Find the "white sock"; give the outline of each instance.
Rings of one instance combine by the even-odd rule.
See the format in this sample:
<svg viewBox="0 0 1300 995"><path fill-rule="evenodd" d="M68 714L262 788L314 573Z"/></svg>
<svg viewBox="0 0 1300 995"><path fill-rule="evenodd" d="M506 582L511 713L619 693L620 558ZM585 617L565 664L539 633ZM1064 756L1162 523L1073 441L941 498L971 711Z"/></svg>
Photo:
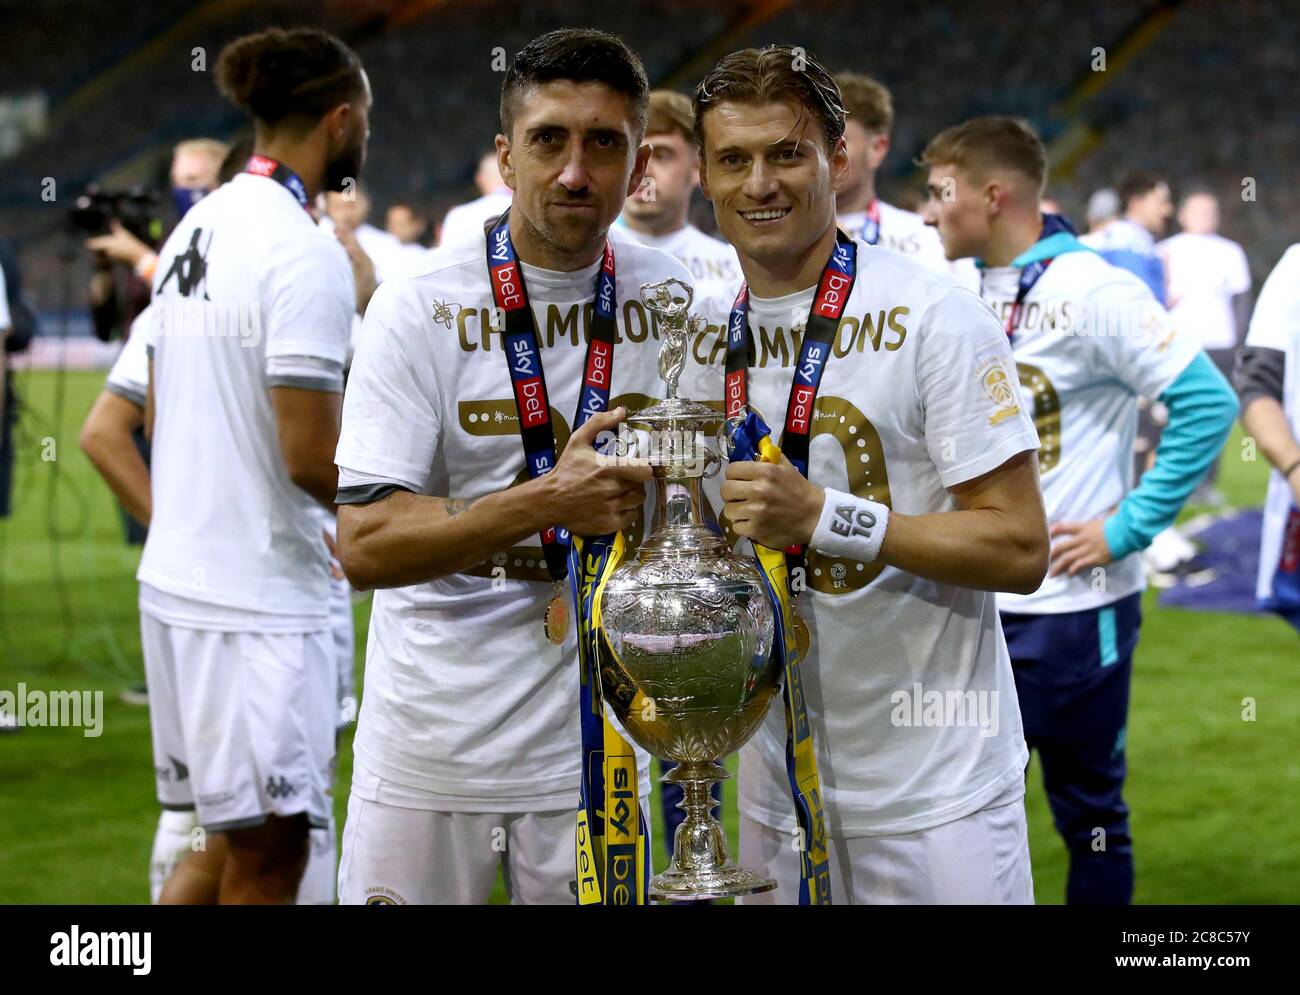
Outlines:
<svg viewBox="0 0 1300 995"><path fill-rule="evenodd" d="M331 905L335 902L336 872L336 830L334 817L331 813L328 827L323 829L311 829L309 835L309 859L297 894L297 905Z"/></svg>
<svg viewBox="0 0 1300 995"><path fill-rule="evenodd" d="M193 830L198 826L195 811L179 811L163 810L160 815L154 840L149 872L151 903L158 904L164 884L180 861L192 851Z"/></svg>

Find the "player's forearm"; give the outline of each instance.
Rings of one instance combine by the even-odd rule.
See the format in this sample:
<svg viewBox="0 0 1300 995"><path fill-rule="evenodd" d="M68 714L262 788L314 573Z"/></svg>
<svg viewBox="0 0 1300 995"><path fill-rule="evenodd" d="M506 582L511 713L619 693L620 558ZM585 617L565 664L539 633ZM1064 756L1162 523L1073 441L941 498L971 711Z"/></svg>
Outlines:
<svg viewBox="0 0 1300 995"><path fill-rule="evenodd" d="M320 458L312 462L289 466L288 470L291 481L333 514L337 512L335 501L337 495L338 481L337 467L332 460L332 456L323 454Z"/></svg>
<svg viewBox="0 0 1300 995"><path fill-rule="evenodd" d="M1257 446L1273 466L1284 471L1300 459L1300 446L1293 434L1285 412L1280 403L1271 397L1259 396L1248 402L1241 415L1243 425L1248 435L1254 438Z"/></svg>
<svg viewBox="0 0 1300 995"><path fill-rule="evenodd" d="M88 422L80 437L80 446L118 500L132 517L147 527L151 519L151 484L149 471L129 431L94 426Z"/></svg>
<svg viewBox="0 0 1300 995"><path fill-rule="evenodd" d="M543 513L548 504L543 479L471 500L427 496L399 490L378 501L362 505L339 505L338 542L340 562L353 585L359 589L401 587L426 582L470 568L549 526Z"/></svg>
<svg viewBox="0 0 1300 995"><path fill-rule="evenodd" d="M890 514L879 558L893 567L933 581L980 590L1028 594L1038 589L1047 571L1050 545L1040 523L1020 520L1022 516L988 508L919 515Z"/></svg>

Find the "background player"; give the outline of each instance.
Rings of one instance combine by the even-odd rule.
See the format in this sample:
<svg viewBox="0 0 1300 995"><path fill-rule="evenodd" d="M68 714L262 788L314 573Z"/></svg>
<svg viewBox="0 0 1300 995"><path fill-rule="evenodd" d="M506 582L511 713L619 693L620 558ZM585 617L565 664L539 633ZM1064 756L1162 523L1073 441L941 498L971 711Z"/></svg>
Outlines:
<svg viewBox="0 0 1300 995"><path fill-rule="evenodd" d="M319 230L307 208L316 195L359 175L368 136L369 87L358 59L340 40L321 32L271 30L239 39L224 49L216 66L218 87L255 122L255 152L244 172L191 209L163 248L155 281L155 322L145 423L153 428L152 516L139 572L141 620L160 801L166 806L194 804L208 844L179 863L163 891L162 902L292 902L308 855L308 829L327 826L336 720L337 659L329 626L329 559L315 506L331 506L337 478L331 459L355 289L347 257L337 241ZM164 774L185 767L188 782Z"/></svg>
<svg viewBox="0 0 1300 995"><path fill-rule="evenodd" d="M1036 591L997 595L1029 745L1038 751L1055 822L1071 854L1066 901L1081 904L1125 904L1132 898L1133 868L1127 805L1123 801L1128 700L1145 578L1140 553L1173 519L1222 446L1238 409L1229 386L1192 337L1176 333L1164 310L1140 281L1084 246L1060 216L1041 214L1039 204L1047 173L1045 149L1030 127L1010 117L982 117L943 131L930 142L920 159L929 171L930 206L949 257L980 260L983 298L991 304L1012 343L1027 404L1034 412L1041 443L1038 460L1053 543L1050 575ZM1133 488L1131 452L1139 395L1165 403L1170 417L1151 468Z"/></svg>

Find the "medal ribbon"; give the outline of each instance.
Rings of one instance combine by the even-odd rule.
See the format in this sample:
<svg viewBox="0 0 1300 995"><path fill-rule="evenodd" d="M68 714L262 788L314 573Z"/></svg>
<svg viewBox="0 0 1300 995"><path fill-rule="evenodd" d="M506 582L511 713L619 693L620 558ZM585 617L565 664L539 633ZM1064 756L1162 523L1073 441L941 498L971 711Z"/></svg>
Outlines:
<svg viewBox="0 0 1300 995"><path fill-rule="evenodd" d="M487 263L496 311L501 318L503 347L509 368L529 477L534 480L552 471L557 461L556 443L540 349L540 341L519 262L511 240L508 210L486 228ZM602 266L596 275L595 308L588 341L583 381L573 424L574 431L608 407L616 329L615 259L612 246L606 241ZM552 525L540 534L544 555L551 577L558 582L567 576L568 531Z"/></svg>
<svg viewBox="0 0 1300 995"><path fill-rule="evenodd" d="M815 403L825 369L831 357L839 323L856 278L856 242L837 228L836 245L820 279L800 346L788 400L786 421L779 448L803 476L807 477L810 440ZM742 417L747 407L748 391L748 367L755 351L748 323L748 287L742 284L729 318L726 359L725 400L727 418ZM806 551L800 544L785 550L789 574L806 566Z"/></svg>
<svg viewBox="0 0 1300 995"><path fill-rule="evenodd" d="M291 192L303 208L310 214L309 200L304 184L297 174L282 163L268 157L256 154L251 156L244 167L243 172L265 177L275 180Z"/></svg>
<svg viewBox="0 0 1300 995"><path fill-rule="evenodd" d="M622 533L583 540L553 525L540 535L549 572L556 581L568 578L575 608L580 676L580 718L582 770L575 840L578 904L644 904L648 889L649 874L647 821L641 809L635 752L606 718L597 668L601 643L599 611L599 591L625 553ZM532 480L551 472L558 458L537 329L518 258L511 242L508 211L485 227L487 262L497 314L503 317L502 337L516 403L528 474ZM584 375L573 424L575 431L609 405L616 326L616 269L613 249L607 240L595 287L595 307L584 367Z"/></svg>
<svg viewBox="0 0 1300 995"><path fill-rule="evenodd" d="M877 245L880 237L880 212L878 199L873 197L865 212L866 216L858 237L869 245Z"/></svg>
<svg viewBox="0 0 1300 995"><path fill-rule="evenodd" d="M748 289L742 285L728 323L725 395L726 415L745 419L733 437L732 458L778 463L784 447L786 457L806 478L815 401L842 316L856 278L856 242L838 231L836 244L819 283L801 343L788 403L781 448L772 442L770 429L748 405L748 367L754 351L748 320ZM783 691L786 721L786 767L804 845L800 849L800 905L831 905L827 832L814 744L804 696L799 652L794 630L790 580L794 567L806 567L806 549L798 545L781 552L752 542L755 558L765 582L776 620L773 651L780 655L785 677Z"/></svg>
<svg viewBox="0 0 1300 995"><path fill-rule="evenodd" d="M1044 214L1042 232L1035 246L1012 261L1011 265L1021 267L1016 295L1003 327L1010 341L1013 337L1027 296L1057 255L1072 251L1086 251L1086 247L1076 239L1073 227L1063 215L1053 214ZM983 273L981 273L981 296L983 297Z"/></svg>

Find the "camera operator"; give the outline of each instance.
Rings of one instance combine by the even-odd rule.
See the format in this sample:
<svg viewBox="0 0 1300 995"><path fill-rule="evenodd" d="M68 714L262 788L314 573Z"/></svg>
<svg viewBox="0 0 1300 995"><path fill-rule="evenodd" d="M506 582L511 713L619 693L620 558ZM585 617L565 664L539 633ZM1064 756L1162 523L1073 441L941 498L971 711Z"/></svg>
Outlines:
<svg viewBox="0 0 1300 995"><path fill-rule="evenodd" d="M148 304L153 273L157 263L156 245L161 244L163 232L134 232L116 216L109 219L109 231L86 240L85 247L97 253L96 268L90 284L90 300L97 336L106 342L112 339L116 328L129 329L132 319ZM228 149L225 143L211 138L198 138L180 142L174 149L170 172L171 192L178 220L200 199L218 185L218 171ZM117 264L130 268L124 287L125 302L119 304ZM152 244L140 235L154 236L157 240Z"/></svg>

